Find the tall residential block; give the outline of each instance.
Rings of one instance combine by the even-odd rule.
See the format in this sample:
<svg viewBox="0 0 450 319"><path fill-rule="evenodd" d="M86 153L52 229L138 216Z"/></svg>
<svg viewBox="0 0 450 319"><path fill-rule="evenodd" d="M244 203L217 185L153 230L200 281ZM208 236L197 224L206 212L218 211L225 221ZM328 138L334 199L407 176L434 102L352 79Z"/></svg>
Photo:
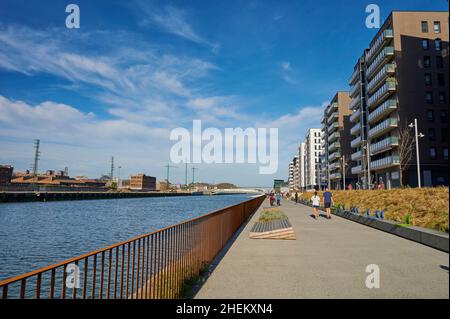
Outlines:
<svg viewBox="0 0 450 319"><path fill-rule="evenodd" d="M374 183L382 183L388 188L404 185L418 186L417 165L414 146L412 159L404 166L406 156L402 156L403 150L414 145L414 141L402 137L408 129L414 138L414 129L409 126L414 120L418 119L418 130L426 136L419 140L420 173L423 186L448 185L448 145L449 79L448 12L410 11L393 11L389 16L356 63L349 81L351 99L350 103L352 127L349 132L353 135L351 143L352 153L352 173L357 174L359 178L359 186L364 187Z"/></svg>
<svg viewBox="0 0 450 319"><path fill-rule="evenodd" d="M306 148L305 150L306 145L303 141L299 146L298 151L298 155L299 161L298 159L299 165L298 164L299 176L299 180L298 189L300 190L304 190L306 186L305 180L306 182L305 170L306 152L305 154Z"/></svg>
<svg viewBox="0 0 450 319"><path fill-rule="evenodd" d="M308 130L305 140L305 188L312 189L320 185L320 163L319 159L321 155L322 151L321 142L322 134L322 130L319 128L313 128Z"/></svg>
<svg viewBox="0 0 450 319"><path fill-rule="evenodd" d="M322 175L322 183L333 189L344 189L349 183L354 182L355 176L350 173L350 160L352 153L352 149L350 145L351 140L351 136L350 132L357 128L351 127L350 118L351 111L349 107L350 101L349 92L341 91L335 94L330 103L325 109L322 121L323 147L323 151L321 163Z"/></svg>

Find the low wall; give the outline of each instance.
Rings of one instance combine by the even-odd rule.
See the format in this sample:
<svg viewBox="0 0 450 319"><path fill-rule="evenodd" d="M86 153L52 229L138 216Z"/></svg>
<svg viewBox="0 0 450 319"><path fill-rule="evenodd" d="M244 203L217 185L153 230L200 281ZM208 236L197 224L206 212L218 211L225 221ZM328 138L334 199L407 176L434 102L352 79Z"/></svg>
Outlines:
<svg viewBox="0 0 450 319"><path fill-rule="evenodd" d="M392 221L376 219L376 218L349 212L341 209L332 209L332 213L337 216L377 229L406 239L414 241L419 243L448 253L449 251L449 234L425 228L413 226L401 226L397 223ZM305 201L301 201L302 204L312 207L312 205Z"/></svg>

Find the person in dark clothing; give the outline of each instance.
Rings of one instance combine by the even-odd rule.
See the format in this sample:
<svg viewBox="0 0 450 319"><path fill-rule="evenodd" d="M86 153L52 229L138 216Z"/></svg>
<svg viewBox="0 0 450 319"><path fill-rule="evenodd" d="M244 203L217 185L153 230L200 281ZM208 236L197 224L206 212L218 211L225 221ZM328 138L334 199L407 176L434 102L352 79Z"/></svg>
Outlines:
<svg viewBox="0 0 450 319"><path fill-rule="evenodd" d="M294 197L295 195L295 203L298 204L298 193L296 190Z"/></svg>
<svg viewBox="0 0 450 319"><path fill-rule="evenodd" d="M327 219L331 219L331 207L334 203L333 197L331 192L330 192L328 188L326 188L324 193L323 194L323 201L325 209L326 209Z"/></svg>

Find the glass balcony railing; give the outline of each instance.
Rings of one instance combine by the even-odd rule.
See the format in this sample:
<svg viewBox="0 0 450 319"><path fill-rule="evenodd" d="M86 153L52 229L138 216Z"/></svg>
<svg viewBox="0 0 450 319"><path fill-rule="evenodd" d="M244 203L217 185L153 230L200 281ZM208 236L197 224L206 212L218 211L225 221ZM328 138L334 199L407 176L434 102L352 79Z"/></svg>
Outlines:
<svg viewBox="0 0 450 319"><path fill-rule="evenodd" d="M329 125L328 128L328 133L330 133L337 129L338 127L338 123L336 122L334 123Z"/></svg>
<svg viewBox="0 0 450 319"><path fill-rule="evenodd" d="M337 103L333 103L329 105L327 111L326 110L326 115L328 115L332 112L336 111L338 109L338 105Z"/></svg>
<svg viewBox="0 0 450 319"><path fill-rule="evenodd" d="M370 145L370 149L372 154L375 154L390 149L395 146L398 146L399 139L395 136L392 136Z"/></svg>
<svg viewBox="0 0 450 319"><path fill-rule="evenodd" d="M393 78L388 78L385 83L385 84L380 87L372 96L370 96L367 102L369 109L372 108L380 103L393 92L397 91L396 90L396 80Z"/></svg>
<svg viewBox="0 0 450 319"><path fill-rule="evenodd" d="M370 62L372 59L382 46L382 45L388 41L388 40L393 38L393 30L391 29L385 29L380 35L370 48L366 55L366 62Z"/></svg>
<svg viewBox="0 0 450 319"><path fill-rule="evenodd" d="M350 130L351 135L358 135L359 131L360 133L361 128L361 124L359 123L357 123L357 124L353 126Z"/></svg>
<svg viewBox="0 0 450 319"><path fill-rule="evenodd" d="M366 90L368 93L372 93L375 89L377 89L379 85L386 77L391 75L395 73L395 65L394 63L391 63L384 65L381 69L372 79L366 86Z"/></svg>
<svg viewBox="0 0 450 319"><path fill-rule="evenodd" d="M335 142L329 145L328 147L328 151L331 152L340 148L340 144L337 140L337 142Z"/></svg>
<svg viewBox="0 0 450 319"><path fill-rule="evenodd" d="M378 55L368 67L366 72L366 76L369 81L373 76L378 69L382 66L382 64L390 60L394 55L394 47L390 46L389 47L385 47Z"/></svg>
<svg viewBox="0 0 450 319"><path fill-rule="evenodd" d="M359 121L360 119L361 111L362 110L358 109L352 113L350 117L350 122L354 123Z"/></svg>
<svg viewBox="0 0 450 319"><path fill-rule="evenodd" d="M360 165L356 166L355 166L351 168L352 175L353 174L358 174L362 172L362 166Z"/></svg>
<svg viewBox="0 0 450 319"><path fill-rule="evenodd" d="M341 178L341 174L339 173L333 173L331 174L330 175L330 179L339 179Z"/></svg>
<svg viewBox="0 0 450 319"><path fill-rule="evenodd" d="M350 97L352 97L356 96L356 94L360 92L360 88L361 88L360 82L358 82L353 86L352 86L349 93Z"/></svg>
<svg viewBox="0 0 450 319"><path fill-rule="evenodd" d="M341 157L341 156L340 152L335 152L331 154L330 154L328 159L330 160L328 161L332 161L340 157Z"/></svg>
<svg viewBox="0 0 450 319"><path fill-rule="evenodd" d="M381 169L393 166L399 165L400 163L399 156L395 155L393 156L389 156L373 161L370 162L370 167L372 170Z"/></svg>
<svg viewBox="0 0 450 319"><path fill-rule="evenodd" d="M349 85L350 85L354 84L358 79L359 81L360 75L360 73L359 66L352 74L349 80Z"/></svg>
<svg viewBox="0 0 450 319"><path fill-rule="evenodd" d="M357 95L352 98L350 103L349 106L350 109L354 109L355 107L360 105L361 98L359 93L358 95Z"/></svg>
<svg viewBox="0 0 450 319"><path fill-rule="evenodd" d="M389 131L394 128L398 127L398 122L396 118L387 118L387 119L383 121L374 127L369 130L369 136L370 138L374 138L383 134Z"/></svg>
<svg viewBox="0 0 450 319"><path fill-rule="evenodd" d="M397 109L397 100L395 99L389 99L385 101L378 107L372 112L369 114L368 119L369 123L372 123L388 115Z"/></svg>
<svg viewBox="0 0 450 319"><path fill-rule="evenodd" d="M360 136L356 138L351 141L351 146L352 148L356 148L361 145L362 141L362 140L361 136Z"/></svg>
<svg viewBox="0 0 450 319"><path fill-rule="evenodd" d="M351 160L355 161L361 158L362 158L362 151L360 150L356 152L351 155Z"/></svg>
<svg viewBox="0 0 450 319"><path fill-rule="evenodd" d="M334 132L334 133L328 136L328 142L330 143L334 141L340 137L340 133L338 132Z"/></svg>
<svg viewBox="0 0 450 319"><path fill-rule="evenodd" d="M330 115L329 116L327 122L330 123L338 119L339 115L339 112L334 112Z"/></svg>

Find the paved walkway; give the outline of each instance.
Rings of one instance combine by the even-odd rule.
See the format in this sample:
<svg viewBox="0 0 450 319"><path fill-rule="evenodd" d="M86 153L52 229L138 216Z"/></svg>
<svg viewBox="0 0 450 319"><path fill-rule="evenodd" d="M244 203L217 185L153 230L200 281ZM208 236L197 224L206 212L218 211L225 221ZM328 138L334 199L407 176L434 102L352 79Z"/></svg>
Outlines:
<svg viewBox="0 0 450 319"><path fill-rule="evenodd" d="M321 217L316 221L310 217L311 209L306 206L284 201L281 208L288 215L296 233L297 240L286 241L249 239L249 231L259 215L259 211L254 215L197 294L196 298L386 298L449 298L449 255L429 247L335 216L330 220ZM377 264L380 268L380 289L366 289L365 281L368 274L365 270L368 264ZM260 209L269 205L266 199Z"/></svg>

